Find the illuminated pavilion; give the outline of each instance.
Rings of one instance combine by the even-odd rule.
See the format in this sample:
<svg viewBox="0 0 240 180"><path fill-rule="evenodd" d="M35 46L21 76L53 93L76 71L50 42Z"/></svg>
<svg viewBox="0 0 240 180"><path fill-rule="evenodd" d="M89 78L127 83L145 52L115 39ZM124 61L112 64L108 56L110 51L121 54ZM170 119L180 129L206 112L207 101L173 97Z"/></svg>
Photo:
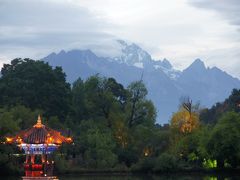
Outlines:
<svg viewBox="0 0 240 180"><path fill-rule="evenodd" d="M26 159L24 163L25 176L22 178L26 180L33 179L58 179L53 176L53 170L54 162L51 155L60 146L64 143L72 143L72 138L68 137L64 137L61 133L46 126L42 124L40 115L38 117L37 123L32 127L23 131L19 132L16 136L12 137L7 137L6 140L7 143L13 143L17 144L20 149L23 149L26 155Z"/></svg>

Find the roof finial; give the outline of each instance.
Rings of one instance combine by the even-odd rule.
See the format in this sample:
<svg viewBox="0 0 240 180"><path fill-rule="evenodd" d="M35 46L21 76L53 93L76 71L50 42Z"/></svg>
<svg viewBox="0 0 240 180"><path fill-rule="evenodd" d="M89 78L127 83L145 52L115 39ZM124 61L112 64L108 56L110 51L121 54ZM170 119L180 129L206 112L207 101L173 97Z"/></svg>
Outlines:
<svg viewBox="0 0 240 180"><path fill-rule="evenodd" d="M39 113L38 117L37 122L34 126L34 127L41 128L43 126L41 121L41 117Z"/></svg>
<svg viewBox="0 0 240 180"><path fill-rule="evenodd" d="M41 117L39 113L38 117L37 124L41 124Z"/></svg>

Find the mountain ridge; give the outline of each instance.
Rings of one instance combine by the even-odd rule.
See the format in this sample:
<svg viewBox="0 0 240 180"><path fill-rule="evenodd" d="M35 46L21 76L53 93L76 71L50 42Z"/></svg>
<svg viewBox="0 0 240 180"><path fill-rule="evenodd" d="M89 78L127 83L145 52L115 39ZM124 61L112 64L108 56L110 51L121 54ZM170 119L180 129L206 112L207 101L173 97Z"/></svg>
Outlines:
<svg viewBox="0 0 240 180"><path fill-rule="evenodd" d="M150 54L143 50L135 44L128 45L125 41L120 41L121 46L123 43L122 52L119 56L111 58L109 57L100 57L90 50L82 50L60 51L60 53L52 53L42 59L53 66L61 66L67 75L67 80L71 83L79 77L86 79L92 75L98 74L109 77L113 77L125 86L132 82L140 79L143 72L143 80L149 92L148 96L154 103L157 108L158 116L157 123L164 123L168 122L172 113L177 110L179 102L180 96L190 96L194 102L200 101L203 106L209 107L219 101L223 101L230 93L233 88L240 88L240 81L236 78L234 78L225 72L216 67L210 68L206 67L203 61L199 59L197 59L183 71L176 70L167 59L156 61L152 59Z"/></svg>

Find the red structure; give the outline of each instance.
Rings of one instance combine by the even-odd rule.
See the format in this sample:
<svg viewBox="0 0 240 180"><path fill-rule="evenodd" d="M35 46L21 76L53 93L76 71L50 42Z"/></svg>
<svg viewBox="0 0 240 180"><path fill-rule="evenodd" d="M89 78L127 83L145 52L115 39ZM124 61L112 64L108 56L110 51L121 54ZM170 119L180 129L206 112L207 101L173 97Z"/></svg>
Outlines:
<svg viewBox="0 0 240 180"><path fill-rule="evenodd" d="M24 165L25 173L25 177L22 179L35 179L38 177L42 179L41 177L47 177L44 179L53 179L53 170L54 162L51 155L56 149L64 143L72 143L72 138L62 136L60 132L54 130L42 124L40 115L38 118L37 123L32 127L23 131L19 132L16 136L12 137L7 137L6 139L7 143L16 143L19 147L19 148L23 149L26 155L26 159Z"/></svg>

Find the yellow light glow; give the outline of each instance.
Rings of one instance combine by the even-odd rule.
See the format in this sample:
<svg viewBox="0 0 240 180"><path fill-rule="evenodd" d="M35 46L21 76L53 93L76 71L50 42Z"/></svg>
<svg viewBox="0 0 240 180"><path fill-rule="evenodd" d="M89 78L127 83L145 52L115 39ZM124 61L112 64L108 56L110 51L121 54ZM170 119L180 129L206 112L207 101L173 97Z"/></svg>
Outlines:
<svg viewBox="0 0 240 180"><path fill-rule="evenodd" d="M150 154L150 149L148 148L144 148L143 153L145 157L149 156Z"/></svg>
<svg viewBox="0 0 240 180"><path fill-rule="evenodd" d="M13 140L13 138L7 137L6 136L6 141L7 143L11 143Z"/></svg>
<svg viewBox="0 0 240 180"><path fill-rule="evenodd" d="M68 137L67 140L68 142L72 142L72 138L70 137Z"/></svg>
<svg viewBox="0 0 240 180"><path fill-rule="evenodd" d="M42 124L40 115L38 115L37 123L33 126L36 128L42 128L43 126L43 124Z"/></svg>
<svg viewBox="0 0 240 180"><path fill-rule="evenodd" d="M22 138L19 136L18 136L16 141L17 143L22 144Z"/></svg>

